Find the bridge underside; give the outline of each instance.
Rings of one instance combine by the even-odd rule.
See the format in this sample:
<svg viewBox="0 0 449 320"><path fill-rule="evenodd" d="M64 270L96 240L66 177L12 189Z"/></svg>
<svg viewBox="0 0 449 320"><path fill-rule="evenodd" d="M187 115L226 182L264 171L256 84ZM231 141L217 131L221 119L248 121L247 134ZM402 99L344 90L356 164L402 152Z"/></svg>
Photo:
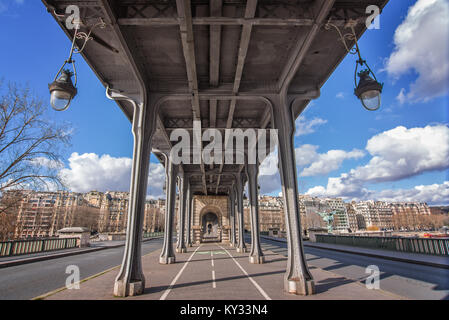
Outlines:
<svg viewBox="0 0 449 320"><path fill-rule="evenodd" d="M355 22L355 33L359 38L366 29L367 7L374 4L383 9L388 0L210 0L41 0L71 40L75 32L66 27L66 9L70 4L79 6L83 33L103 20L106 28L95 28L82 55L103 84L113 90L109 92L132 123L135 137L133 171L125 255L122 269L116 281L115 295L132 295L141 293L145 284L140 263L140 235L146 190L149 156L153 150L167 170L167 202L166 239L160 263L171 263L175 261L171 240L172 226L177 177L179 177L180 207L177 252L184 252L191 241L191 200L194 195L201 196L217 195L230 197L230 241L241 253L246 251L242 234L235 234L243 222L243 186L248 180L253 240L250 257L254 263L263 262L263 255L258 245L257 173L259 164L237 163L224 163L221 157L212 164L194 160L195 152L201 152L207 143L200 143L197 149L192 149L191 162L178 165L173 163L170 152L177 141L170 141L171 133L180 128L192 132L196 123L201 133L208 129L218 129L222 134L222 149L228 145L224 133L226 129L277 129L279 139L279 167L282 179L290 258L285 279L285 290L291 293L313 294L313 280L303 258L297 197L298 193L293 140L294 122L311 100L320 96L320 89L347 53L345 47L335 29L329 30L324 27L329 20L345 34L350 30L344 28L350 20ZM247 158L253 150L245 146L244 152ZM192 134L189 139L194 146Z"/></svg>

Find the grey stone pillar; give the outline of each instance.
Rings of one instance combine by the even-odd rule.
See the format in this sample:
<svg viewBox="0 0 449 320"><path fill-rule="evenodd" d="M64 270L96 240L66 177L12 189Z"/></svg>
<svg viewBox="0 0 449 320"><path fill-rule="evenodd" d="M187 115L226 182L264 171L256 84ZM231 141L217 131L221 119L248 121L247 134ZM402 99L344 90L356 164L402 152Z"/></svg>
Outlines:
<svg viewBox="0 0 449 320"><path fill-rule="evenodd" d="M162 264L170 264L175 263L175 256L173 248L173 223L175 210L176 192L176 182L177 172L176 168L170 160L169 156L165 156L166 158L166 205L165 222L165 226L164 241L159 262Z"/></svg>
<svg viewBox="0 0 449 320"><path fill-rule="evenodd" d="M284 288L288 293L304 295L309 295L314 294L315 290L314 282L311 274L308 269L303 249L300 219L300 213L298 203L298 187L294 143L295 120L289 102L288 104L286 93L277 97L274 102L274 126L278 131L278 140L279 164L284 202L284 208L288 248L288 260L286 273L284 279Z"/></svg>
<svg viewBox="0 0 449 320"><path fill-rule="evenodd" d="M235 197L235 186L234 183L230 189L230 198L229 196L230 204L230 227L231 225L230 234L230 246L235 248L236 244L236 237L235 218L235 202L236 204Z"/></svg>
<svg viewBox="0 0 449 320"><path fill-rule="evenodd" d="M153 121L152 112L146 110L151 106L146 106L142 104L135 104L132 128L134 138L133 157L133 161L130 186L130 196L127 217L126 243L121 268L114 284L114 295L121 297L132 296L142 294L145 288L145 279L142 271L141 258L141 249L142 231L146 196L148 181L149 163L151 151L150 141L154 131L152 127Z"/></svg>
<svg viewBox="0 0 449 320"><path fill-rule="evenodd" d="M241 173L237 173L239 174L236 174L236 180L237 202L237 210L238 218L239 238L237 248L237 252L241 253L245 253L247 250L244 238L244 219L243 196L243 182L244 184L243 178Z"/></svg>
<svg viewBox="0 0 449 320"><path fill-rule="evenodd" d="M188 190L188 182L183 172L179 172L179 195L178 218L178 231L177 235L178 237L177 241L176 252L181 253L186 253L187 251L185 244L185 231L186 209L186 201L188 197L187 194Z"/></svg>
<svg viewBox="0 0 449 320"><path fill-rule="evenodd" d="M260 246L259 215L258 198L258 164L248 164L247 166L248 186L250 206L251 232L251 249L250 253L249 258L250 263L256 264L260 264L264 263L264 256L262 250Z"/></svg>
<svg viewBox="0 0 449 320"><path fill-rule="evenodd" d="M189 182L187 190L187 198L186 203L187 207L186 222L186 246L188 247L192 247L191 227L192 225L192 204L193 200L191 186Z"/></svg>

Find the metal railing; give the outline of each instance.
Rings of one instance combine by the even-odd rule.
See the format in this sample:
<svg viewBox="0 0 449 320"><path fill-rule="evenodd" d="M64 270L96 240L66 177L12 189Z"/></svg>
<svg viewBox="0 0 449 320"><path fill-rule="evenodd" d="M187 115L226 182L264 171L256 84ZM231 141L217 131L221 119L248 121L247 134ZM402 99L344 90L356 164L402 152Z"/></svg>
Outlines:
<svg viewBox="0 0 449 320"><path fill-rule="evenodd" d="M449 238L442 239L428 238L412 238L390 237L378 237L356 236L344 236L317 234L315 239L319 243L324 243L359 247L403 252L445 256L449 256Z"/></svg>
<svg viewBox="0 0 449 320"><path fill-rule="evenodd" d="M10 241L0 242L0 257L13 256L44 252L66 249L74 248L78 246L78 238L47 238L43 239L23 240L16 240Z"/></svg>
<svg viewBox="0 0 449 320"><path fill-rule="evenodd" d="M143 237L144 238L160 237L164 235L164 232L144 232Z"/></svg>

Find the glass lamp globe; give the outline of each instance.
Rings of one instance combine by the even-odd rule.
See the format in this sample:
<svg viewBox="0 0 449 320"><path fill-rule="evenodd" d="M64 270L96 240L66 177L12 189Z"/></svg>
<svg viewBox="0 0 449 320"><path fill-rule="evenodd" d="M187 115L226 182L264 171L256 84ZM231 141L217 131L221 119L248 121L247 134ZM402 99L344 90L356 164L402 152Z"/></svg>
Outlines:
<svg viewBox="0 0 449 320"><path fill-rule="evenodd" d="M381 95L383 87L383 84L381 84L375 80L370 76L370 71L364 70L359 73L360 80L355 91L355 95L361 100L362 104L366 109L370 111L374 111L379 109L381 105Z"/></svg>
<svg viewBox="0 0 449 320"><path fill-rule="evenodd" d="M77 94L77 90L73 84L71 78L73 73L68 70L64 70L59 77L53 83L49 84L49 89L51 97L50 98L51 107L57 111L64 111L69 107L72 100Z"/></svg>

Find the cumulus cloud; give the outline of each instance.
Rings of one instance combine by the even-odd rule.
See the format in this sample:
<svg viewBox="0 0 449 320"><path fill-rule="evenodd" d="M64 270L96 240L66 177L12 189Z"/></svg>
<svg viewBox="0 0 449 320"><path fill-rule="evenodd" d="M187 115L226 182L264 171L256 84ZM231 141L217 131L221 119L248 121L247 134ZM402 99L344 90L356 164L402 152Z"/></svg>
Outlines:
<svg viewBox="0 0 449 320"><path fill-rule="evenodd" d="M425 202L435 205L447 205L449 202L449 181L445 181L445 182L441 184L423 185L416 186L410 189L386 190L379 192L371 193L375 198L382 201L397 202L403 201L412 202L412 201Z"/></svg>
<svg viewBox="0 0 449 320"><path fill-rule="evenodd" d="M364 157L365 153L360 150L355 149L352 151L348 152L341 150L331 150L324 154L320 154L314 161L311 165L303 170L300 175L303 176L311 176L324 175L329 173L340 168L344 160L353 159L359 159Z"/></svg>
<svg viewBox="0 0 449 320"><path fill-rule="evenodd" d="M311 120L309 120L303 115L296 120L296 128L295 135L296 137L310 134L315 132L316 128L317 127L325 124L329 121L319 118L314 118Z"/></svg>
<svg viewBox="0 0 449 320"><path fill-rule="evenodd" d="M112 157L108 155L99 156L93 153L87 153L83 154L73 153L68 160L69 164L69 168L65 168L60 171L61 176L68 186L70 190L77 192L87 192L93 190L104 191L129 191L132 163L132 159L124 157L120 158ZM165 171L161 164L150 163L150 168L148 189L150 197L158 197L163 195L162 189L165 182Z"/></svg>
<svg viewBox="0 0 449 320"><path fill-rule="evenodd" d="M397 98L402 104L406 101L413 102L428 101L434 98L445 95L449 92L449 45L447 39L449 39L449 0L418 0L409 10L405 21L397 28L394 38L395 48L391 55L388 59L386 65L386 71L396 79L407 73L414 72L418 75L416 81L412 83L408 91L402 89Z"/></svg>
<svg viewBox="0 0 449 320"><path fill-rule="evenodd" d="M317 151L319 147L314 145L305 144L295 149L296 161L296 166L302 170L300 176L314 176L323 175L340 168L344 160L351 159L358 159L366 155L363 151L355 149L352 151L348 152L341 150L331 150L323 154L319 154ZM277 151L267 156L259 168L259 178L262 194L267 193L271 193L280 189L281 188L281 184L278 165L278 155Z"/></svg>
<svg viewBox="0 0 449 320"><path fill-rule="evenodd" d="M419 175L426 172L447 170L449 166L449 128L443 124L421 128L414 128L408 129L401 126L374 136L367 142L366 150L373 156L366 166L360 166L335 178L329 178L327 187L318 186L308 190L307 194L315 196L336 196L348 198L367 198L373 193L365 188L365 184L396 181Z"/></svg>
<svg viewBox="0 0 449 320"><path fill-rule="evenodd" d="M305 167L300 174L302 176L315 176L327 174L340 168L344 160L353 159L358 159L364 157L365 153L363 151L355 149L349 152L341 150L331 150L323 154L319 154L317 151L319 146L309 145L307 144L295 149L296 159L296 163L298 167Z"/></svg>

